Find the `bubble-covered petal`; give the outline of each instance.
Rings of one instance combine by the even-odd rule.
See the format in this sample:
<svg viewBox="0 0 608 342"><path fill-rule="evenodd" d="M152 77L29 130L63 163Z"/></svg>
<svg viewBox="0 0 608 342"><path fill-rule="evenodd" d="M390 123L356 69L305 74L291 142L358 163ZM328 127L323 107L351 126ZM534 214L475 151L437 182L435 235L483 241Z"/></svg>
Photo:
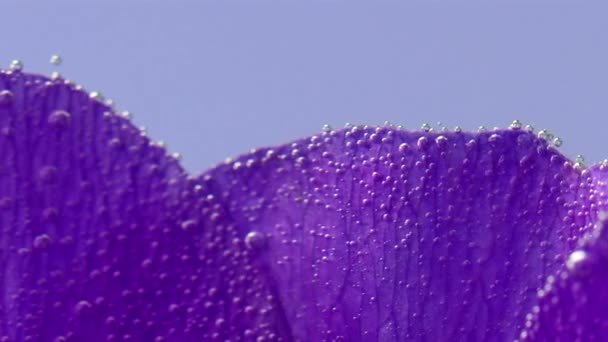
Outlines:
<svg viewBox="0 0 608 342"><path fill-rule="evenodd" d="M290 328L289 337L295 340L384 341L467 341L514 340L523 328L526 315L537 302L537 292L544 284L547 277L558 270L575 247L578 237L591 229L598 211L594 198L593 179L588 171L577 168L544 140L524 130L503 130L475 133L453 132L410 132L392 128L355 127L337 131L327 129L321 134L276 148L260 149L214 169L199 178L200 184L221 204L223 221L232 224L244 240L250 240L267 277L275 280L277 304Z"/></svg>
<svg viewBox="0 0 608 342"><path fill-rule="evenodd" d="M160 145L151 143L127 118L115 113L96 96L90 96L79 88L59 78L53 80L14 71L0 73L0 341L189 341L263 338L278 340L275 330L285 330L279 316L264 314L272 309L272 290L251 266L249 251L243 242L238 240L230 223L217 221L210 196L203 195L178 164Z"/></svg>

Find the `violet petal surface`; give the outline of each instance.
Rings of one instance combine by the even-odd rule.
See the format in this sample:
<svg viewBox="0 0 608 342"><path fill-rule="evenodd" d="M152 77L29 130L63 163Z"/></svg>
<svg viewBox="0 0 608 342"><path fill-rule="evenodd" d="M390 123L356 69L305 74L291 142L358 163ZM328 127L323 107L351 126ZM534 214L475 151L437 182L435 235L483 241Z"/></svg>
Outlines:
<svg viewBox="0 0 608 342"><path fill-rule="evenodd" d="M524 327L525 318L537 301L537 293L548 276L557 272L576 245L578 238L590 230L596 220L600 199L605 200L605 194L596 194L590 172L580 170L542 139L522 130L506 130L482 133L430 132L409 132L388 127L356 128L328 132L273 149L262 149L212 170L200 179L205 189L214 194L227 213L224 219L240 229L242 239L252 232L266 238L259 257L279 291L278 300L290 328L288 337L297 340L467 341L514 340Z"/></svg>
<svg viewBox="0 0 608 342"><path fill-rule="evenodd" d="M360 127L324 133L275 148L260 149L213 168L195 179L189 177L173 158L112 109L60 79L52 80L19 72L0 72L0 337L1 341L198 341L202 340L457 341L514 340L523 330L526 337L563 336L563 321L551 321L574 303L580 316L592 315L596 320L578 322L579 329L606 329L605 312L555 290L559 305L538 296L548 276L559 277L582 235L591 234L598 212L606 207L601 174L575 168L571 162L541 139L521 129L480 133L434 132L411 132L388 127ZM580 287L587 296L605 283L602 262L585 275L593 285ZM584 248L596 259L603 257L602 238ZM564 279L563 289L572 289L575 275ZM529 315L540 304L540 316ZM605 300L600 290L597 304Z"/></svg>

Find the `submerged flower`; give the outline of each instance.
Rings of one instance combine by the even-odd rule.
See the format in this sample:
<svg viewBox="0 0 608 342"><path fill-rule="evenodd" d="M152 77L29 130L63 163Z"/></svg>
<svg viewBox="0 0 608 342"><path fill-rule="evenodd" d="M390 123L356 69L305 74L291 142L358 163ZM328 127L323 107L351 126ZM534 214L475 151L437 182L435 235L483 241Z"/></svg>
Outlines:
<svg viewBox="0 0 608 342"><path fill-rule="evenodd" d="M406 131L390 127L360 127L332 130L279 147L259 149L218 166L197 177L189 177L176 160L108 106L60 78L50 79L17 71L0 72L0 341L514 341L600 341L608 339L608 234L598 216L607 207L606 174L602 165L584 169L570 161L542 138L520 128L479 133Z"/></svg>

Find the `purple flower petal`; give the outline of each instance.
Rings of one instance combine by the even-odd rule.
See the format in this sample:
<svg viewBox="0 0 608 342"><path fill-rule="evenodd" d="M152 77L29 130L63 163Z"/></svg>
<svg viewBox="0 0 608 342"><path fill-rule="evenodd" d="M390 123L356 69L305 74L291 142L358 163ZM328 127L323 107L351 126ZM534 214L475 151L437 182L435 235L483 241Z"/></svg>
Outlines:
<svg viewBox="0 0 608 342"><path fill-rule="evenodd" d="M248 297L253 289L263 293L261 282L252 276L246 258L232 243L229 227L205 222L202 209L204 196L200 196L177 162L158 146L152 144L126 119L112 113L110 108L61 80L52 81L38 76L1 72L0 77L0 341L175 341L226 340L234 334L267 334L282 326L273 320L265 326L258 316L268 298ZM243 284L246 279L248 284L232 295L230 285ZM239 317L237 307L250 316Z"/></svg>
<svg viewBox="0 0 608 342"><path fill-rule="evenodd" d="M526 315L537 302L537 293L548 276L557 272L575 246L578 237L591 229L597 213L591 176L588 171L581 172L543 140L521 130L491 132L478 134L405 132L389 128L356 128L315 136L275 149L260 150L209 172L203 182L227 212L222 220L238 228L242 239L252 234L265 237L265 245L259 247L259 258L267 275L276 283L279 306L290 328L287 337L297 340L409 340L452 341L513 340L524 327Z"/></svg>
<svg viewBox="0 0 608 342"><path fill-rule="evenodd" d="M580 241L582 245L570 254L562 271L557 274L548 278L544 288L540 289L538 293L540 300L527 317L526 327L520 336L520 341L608 341L608 218L604 213L603 218L594 231ZM605 172L598 174L599 178L605 178ZM605 182L601 182L600 186L605 189Z"/></svg>
<svg viewBox="0 0 608 342"><path fill-rule="evenodd" d="M359 128L328 132L273 149L261 149L214 168L196 179L189 179L177 162L111 109L65 82L26 74L1 72L0 77L0 225L0 341L72 341L329 340L427 340L431 341L514 340L526 327L526 316L540 304L540 318L525 331L530 336L548 336L561 325L542 315L568 308L536 297L550 275L558 275L582 236L590 232L606 199L599 176L578 169L543 140L521 130L482 133L410 132L388 128ZM581 289L598 289L603 281L601 270L586 274L594 283ZM578 305L582 316L594 312L560 293L557 297ZM603 254L599 241L587 250L591 257ZM572 275L563 282L563 289L571 289Z"/></svg>

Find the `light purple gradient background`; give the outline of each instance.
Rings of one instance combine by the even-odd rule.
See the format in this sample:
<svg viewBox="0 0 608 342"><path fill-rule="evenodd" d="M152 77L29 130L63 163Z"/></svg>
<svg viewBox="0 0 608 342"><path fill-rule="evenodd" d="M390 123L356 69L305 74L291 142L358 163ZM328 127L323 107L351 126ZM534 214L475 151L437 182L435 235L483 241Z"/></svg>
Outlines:
<svg viewBox="0 0 608 342"><path fill-rule="evenodd" d="M117 109L133 111L135 125L146 126L152 139L167 141L169 152L181 152L186 169L196 174L229 156L235 156L255 147L278 144L319 132L325 122L339 128L346 123L382 124L385 120L416 129L424 122L441 122L471 130L480 125L506 127L515 117L538 128L547 128L565 140L561 150L572 157L580 153L586 155L588 164L608 157L607 129L608 121L608 5L603 1L432 1L370 2L354 1L247 1L237 2L169 1L126 3L111 1L93 5L77 1L10 1L0 5L2 41L0 62L6 68L13 58L23 59L26 71L50 74L54 69L90 90L98 90L117 102ZM64 57L64 63L56 68L47 61L54 52Z"/></svg>

